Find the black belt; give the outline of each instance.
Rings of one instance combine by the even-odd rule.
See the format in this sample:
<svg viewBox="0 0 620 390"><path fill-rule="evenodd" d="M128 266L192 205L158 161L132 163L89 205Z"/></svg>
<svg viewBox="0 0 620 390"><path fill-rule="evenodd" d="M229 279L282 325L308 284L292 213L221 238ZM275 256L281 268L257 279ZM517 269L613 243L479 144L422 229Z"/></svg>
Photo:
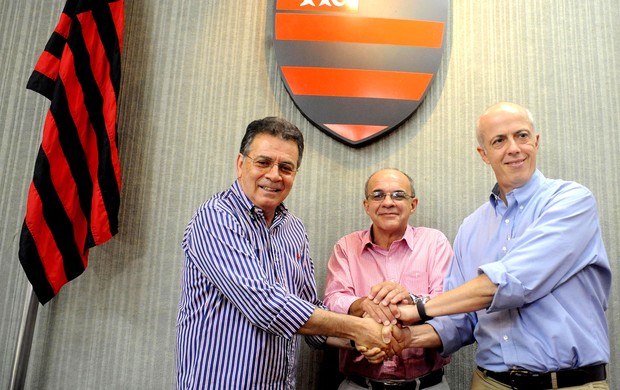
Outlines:
<svg viewBox="0 0 620 390"><path fill-rule="evenodd" d="M493 379L509 386L513 389L520 390L539 390L552 389L552 374L555 374L557 381L557 388L562 388L576 386L581 386L587 383L606 380L606 371L605 364L601 364L571 369L561 370L554 373L549 372L545 373L532 372L525 370L515 369L505 372L497 372L491 371L478 367L478 369L487 376Z"/></svg>
<svg viewBox="0 0 620 390"><path fill-rule="evenodd" d="M387 390L391 389L412 390L421 390L438 384L442 382L443 375L444 373L442 368L417 379L409 381L402 381L396 380L392 381L388 380L381 381L373 380L357 375L349 375L348 379L354 383L362 387L374 390Z"/></svg>

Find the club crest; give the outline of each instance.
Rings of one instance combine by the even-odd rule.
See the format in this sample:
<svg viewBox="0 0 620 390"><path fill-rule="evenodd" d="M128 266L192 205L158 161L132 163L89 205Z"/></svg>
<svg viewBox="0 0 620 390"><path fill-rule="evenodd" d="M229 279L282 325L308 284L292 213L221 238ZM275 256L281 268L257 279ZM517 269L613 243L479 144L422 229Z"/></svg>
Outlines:
<svg viewBox="0 0 620 390"><path fill-rule="evenodd" d="M395 129L414 113L430 88L442 59L449 4L449 0L275 0L274 40L275 52L280 75L289 94L300 111L317 127L332 137L350 146L359 147L370 143Z"/></svg>

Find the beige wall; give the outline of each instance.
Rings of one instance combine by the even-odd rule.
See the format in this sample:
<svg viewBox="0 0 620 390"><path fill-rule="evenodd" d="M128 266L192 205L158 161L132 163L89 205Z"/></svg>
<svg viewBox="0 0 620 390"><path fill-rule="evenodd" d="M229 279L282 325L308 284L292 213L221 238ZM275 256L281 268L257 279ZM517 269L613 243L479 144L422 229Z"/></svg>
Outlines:
<svg viewBox="0 0 620 390"><path fill-rule="evenodd" d="M323 289L326 263L333 245L341 235L370 225L361 208L361 188L369 172L385 166L399 167L415 177L421 204L411 223L440 228L452 240L462 219L483 202L494 182L492 174L475 153L474 120L485 107L499 100L512 100L530 107L542 132L539 166L547 176L575 180L589 186L598 200L604 237L615 274L618 270L620 220L618 167L618 140L620 57L620 9L616 0L474 0L452 1L445 57L431 91L415 115L393 134L363 149L350 149L319 132L297 111L277 75L272 42L273 1L216 1L182 0L174 2L127 0L122 90L120 99L119 138L123 177L120 233L112 241L91 251L89 269L39 312L27 381L28 389L171 389L174 382L174 331L182 256L180 245L182 232L195 207L213 193L227 187L235 179L233 164L243 129L250 120L269 115L282 115L300 126L308 142L304 162L287 205L307 224L319 287ZM0 311L0 387L7 388L27 282L16 257L27 193L48 101L25 88L27 78L58 19L64 2L57 0L0 0ZM334 368L333 355L303 349L299 389L315 389ZM611 378L619 375L619 319L618 284L614 284L608 315L612 342ZM448 371L452 389L466 389L473 363L470 348L456 355Z"/></svg>

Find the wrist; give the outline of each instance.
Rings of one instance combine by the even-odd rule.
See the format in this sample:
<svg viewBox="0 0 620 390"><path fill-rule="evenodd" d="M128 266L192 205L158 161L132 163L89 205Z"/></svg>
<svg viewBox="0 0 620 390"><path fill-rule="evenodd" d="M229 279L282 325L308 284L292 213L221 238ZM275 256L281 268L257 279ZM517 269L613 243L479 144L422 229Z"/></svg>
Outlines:
<svg viewBox="0 0 620 390"><path fill-rule="evenodd" d="M368 298L362 297L361 297L352 302L348 310L348 314L354 316L358 317L362 317L364 313L363 303Z"/></svg>
<svg viewBox="0 0 620 390"><path fill-rule="evenodd" d="M410 326L409 328L411 332L411 337L408 346L412 348L443 348L441 339L433 326L429 324L420 324L422 325Z"/></svg>
<svg viewBox="0 0 620 390"><path fill-rule="evenodd" d="M434 318L433 317L427 314L425 309L425 305L428 300L421 299L416 302L416 306L421 322L425 322Z"/></svg>

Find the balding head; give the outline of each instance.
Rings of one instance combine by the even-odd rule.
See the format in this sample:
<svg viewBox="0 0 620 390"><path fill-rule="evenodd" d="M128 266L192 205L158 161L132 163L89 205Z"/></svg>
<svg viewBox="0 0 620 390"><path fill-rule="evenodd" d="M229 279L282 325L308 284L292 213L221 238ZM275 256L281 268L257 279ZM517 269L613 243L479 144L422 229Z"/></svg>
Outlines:
<svg viewBox="0 0 620 390"><path fill-rule="evenodd" d="M480 123L495 114L505 112L509 112L517 114L521 113L525 117L526 117L531 126L532 130L535 131L534 124L534 120L532 115L530 111L526 108L522 106L515 103L507 102L500 102L493 105L486 109L476 122L476 136L479 146L484 148L482 135Z"/></svg>

